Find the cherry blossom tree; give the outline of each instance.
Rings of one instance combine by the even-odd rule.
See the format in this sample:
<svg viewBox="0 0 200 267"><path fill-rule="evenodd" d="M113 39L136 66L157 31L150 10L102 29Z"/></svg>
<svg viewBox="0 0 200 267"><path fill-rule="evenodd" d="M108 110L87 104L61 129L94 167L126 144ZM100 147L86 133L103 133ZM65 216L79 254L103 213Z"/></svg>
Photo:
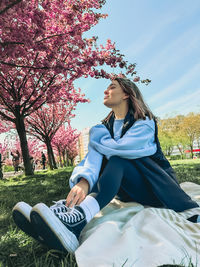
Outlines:
<svg viewBox="0 0 200 267"><path fill-rule="evenodd" d="M63 164L66 166L70 159L71 163L72 163L74 159L78 154L77 143L78 143L78 139L80 134L76 132L76 129L73 129L69 123L67 127L66 128L63 124L56 133L53 139L52 140L52 145L57 149L59 156L60 161L60 165L63 166Z"/></svg>
<svg viewBox="0 0 200 267"><path fill-rule="evenodd" d="M75 143L75 140L71 145L66 151L66 155L69 163L69 160L72 166L74 163L74 161L76 157L78 154L78 149L77 145L78 139Z"/></svg>
<svg viewBox="0 0 200 267"><path fill-rule="evenodd" d="M0 47L1 51L0 56L0 115L2 119L14 123L19 136L25 168L25 174L32 174L32 170L30 162L24 119L37 110L46 103L52 103L57 102L62 98L68 99L73 96L73 84L74 80L80 77L110 78L109 74L100 67L106 64L112 68L119 67L125 69L127 74L136 74L135 69L135 64L128 64L123 55L115 48L115 44L108 40L105 45L97 46L97 37L84 38L84 33L97 24L100 19L107 16L98 12L98 11L106 1L100 0L83 0L79 1L75 0L44 0L16 1L2 0L0 3Z"/></svg>
<svg viewBox="0 0 200 267"><path fill-rule="evenodd" d="M75 108L76 103L70 102L66 107L65 103L61 102L57 104L53 104L45 105L29 116L26 121L27 121L27 127L28 133L39 139L41 141L45 143L47 150L48 154L48 158L49 164L51 169L56 168L57 168L53 150L52 145L51 143L54 136L58 130L65 122L69 122L72 117L75 116L71 113ZM77 94L76 102L77 101L85 101L87 100L81 98L79 99Z"/></svg>
<svg viewBox="0 0 200 267"><path fill-rule="evenodd" d="M13 128L13 125L4 121L0 121L0 134L8 132L9 130Z"/></svg>
<svg viewBox="0 0 200 267"><path fill-rule="evenodd" d="M45 150L46 148L45 144L37 139L38 138L31 137L33 136L29 136L28 135L27 140L29 151L30 156L34 158L36 160L40 160L41 158L41 152ZM21 156L21 147L19 138L17 134L16 133L12 133L12 138L10 139L6 138L5 141L5 147L11 152L16 153L17 149L18 150ZM22 158L21 159L22 161Z"/></svg>
<svg viewBox="0 0 200 267"><path fill-rule="evenodd" d="M2 159L6 157L7 150L8 146L7 142L4 140L4 141L0 143L0 153L2 157Z"/></svg>
<svg viewBox="0 0 200 267"><path fill-rule="evenodd" d="M39 140L40 139L34 138L29 136L28 139L28 144L29 152L30 156L34 158L35 161L40 161L41 159L41 152L42 152L47 149L46 148L45 144Z"/></svg>
<svg viewBox="0 0 200 267"><path fill-rule="evenodd" d="M11 8L15 5L20 3L21 2L23 1L21 0L9 0L11 1L7 0L1 0L0 11L0 15L4 14L7 10Z"/></svg>

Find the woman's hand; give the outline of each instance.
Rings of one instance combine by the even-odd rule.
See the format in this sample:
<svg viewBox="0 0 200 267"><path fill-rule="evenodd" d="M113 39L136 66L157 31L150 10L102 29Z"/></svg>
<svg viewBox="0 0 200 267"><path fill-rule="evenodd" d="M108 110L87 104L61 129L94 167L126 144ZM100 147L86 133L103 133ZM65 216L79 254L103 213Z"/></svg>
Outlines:
<svg viewBox="0 0 200 267"><path fill-rule="evenodd" d="M71 207L75 206L73 205L78 205L84 200L87 195L89 191L89 184L87 180L83 178L82 178L79 183L76 184L71 190L68 195L66 199L66 206Z"/></svg>

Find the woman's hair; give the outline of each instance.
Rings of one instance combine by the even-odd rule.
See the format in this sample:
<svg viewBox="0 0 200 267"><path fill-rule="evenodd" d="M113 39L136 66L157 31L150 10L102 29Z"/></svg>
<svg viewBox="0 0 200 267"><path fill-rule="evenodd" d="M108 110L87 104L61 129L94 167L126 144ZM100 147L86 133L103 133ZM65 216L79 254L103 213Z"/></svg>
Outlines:
<svg viewBox="0 0 200 267"><path fill-rule="evenodd" d="M135 84L135 83L130 80L126 78L123 78L117 77L112 80L114 80L118 82L124 92L129 96L128 101L129 99L129 112L133 114L135 120L137 120L141 119L145 120L147 115L150 119L156 119L156 118L151 111L147 104L144 102L143 97L139 89ZM102 122L106 122L109 120L113 113L113 111L111 111L103 121L102 119Z"/></svg>

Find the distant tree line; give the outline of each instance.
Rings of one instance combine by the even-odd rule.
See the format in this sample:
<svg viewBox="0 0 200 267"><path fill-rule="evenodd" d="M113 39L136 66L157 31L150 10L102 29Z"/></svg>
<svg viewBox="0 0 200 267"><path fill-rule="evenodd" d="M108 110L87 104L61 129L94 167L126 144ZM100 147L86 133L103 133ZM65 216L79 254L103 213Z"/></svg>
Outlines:
<svg viewBox="0 0 200 267"><path fill-rule="evenodd" d="M164 153L167 156L171 156L174 150L178 149L181 158L185 157L186 153L190 153L191 158L193 158L195 154L194 149L194 143L198 144L195 147L197 150L200 149L200 113L190 113L186 115L178 115L172 118L160 119L158 123L160 143Z"/></svg>

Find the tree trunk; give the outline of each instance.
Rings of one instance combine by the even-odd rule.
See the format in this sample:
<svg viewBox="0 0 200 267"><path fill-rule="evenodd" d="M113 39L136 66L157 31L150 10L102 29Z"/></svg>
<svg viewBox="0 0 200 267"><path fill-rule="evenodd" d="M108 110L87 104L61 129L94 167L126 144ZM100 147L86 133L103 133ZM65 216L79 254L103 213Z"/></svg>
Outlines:
<svg viewBox="0 0 200 267"><path fill-rule="evenodd" d="M46 147L47 147L48 161L50 169L53 170L53 166L51 154L50 147L48 140L45 140Z"/></svg>
<svg viewBox="0 0 200 267"><path fill-rule="evenodd" d="M65 151L66 157L67 166L71 166L71 161L68 155L68 151L67 150Z"/></svg>
<svg viewBox="0 0 200 267"><path fill-rule="evenodd" d="M181 146L177 145L178 149L181 154L181 159L183 159L183 148Z"/></svg>
<svg viewBox="0 0 200 267"><path fill-rule="evenodd" d="M63 149L62 154L64 167L65 166L66 168L67 164L65 157L65 151Z"/></svg>
<svg viewBox="0 0 200 267"><path fill-rule="evenodd" d="M60 167L63 167L62 158L61 156L61 152L59 147L56 148L58 148L59 158L60 163Z"/></svg>
<svg viewBox="0 0 200 267"><path fill-rule="evenodd" d="M53 151L51 144L51 143L48 137L45 138L45 143L47 147L48 157L49 165L51 170L56 169L54 168L58 169L57 168L54 156Z"/></svg>
<svg viewBox="0 0 200 267"><path fill-rule="evenodd" d="M25 128L24 119L23 117L19 115L19 116L16 117L16 128L20 141L21 148L23 160L25 172L25 175L33 175L34 173L30 160L29 152L28 147L26 132Z"/></svg>
<svg viewBox="0 0 200 267"><path fill-rule="evenodd" d="M51 156L52 158L53 168L56 169L57 169L57 166L54 154L51 143L51 141L49 141L50 145Z"/></svg>
<svg viewBox="0 0 200 267"><path fill-rule="evenodd" d="M191 156L192 160L194 156L193 149L193 144L191 145L190 143Z"/></svg>

